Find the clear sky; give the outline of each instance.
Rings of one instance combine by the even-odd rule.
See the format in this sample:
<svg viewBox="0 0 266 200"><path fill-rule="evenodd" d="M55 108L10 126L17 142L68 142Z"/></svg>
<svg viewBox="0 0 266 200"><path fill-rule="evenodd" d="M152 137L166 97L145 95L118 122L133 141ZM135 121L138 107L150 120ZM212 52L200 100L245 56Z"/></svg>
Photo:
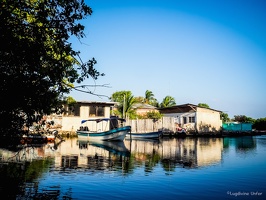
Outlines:
<svg viewBox="0 0 266 200"><path fill-rule="evenodd" d="M266 0L260 0L86 0L87 4L92 8L93 14L84 21L86 37L80 41L72 40L74 49L81 51L83 62L93 57L97 60L96 69L106 74L94 82L90 79L84 83L89 84L109 84L110 88L91 88L92 92L109 96L116 91L127 90L132 91L133 96L144 96L146 90L151 90L160 103L165 96L169 95L175 98L177 104L193 103L191 104L206 103L212 108L228 113L231 118L235 115L245 115L256 119L266 117ZM73 92L69 94L77 100L96 101L109 101L108 99L82 93Z"/></svg>

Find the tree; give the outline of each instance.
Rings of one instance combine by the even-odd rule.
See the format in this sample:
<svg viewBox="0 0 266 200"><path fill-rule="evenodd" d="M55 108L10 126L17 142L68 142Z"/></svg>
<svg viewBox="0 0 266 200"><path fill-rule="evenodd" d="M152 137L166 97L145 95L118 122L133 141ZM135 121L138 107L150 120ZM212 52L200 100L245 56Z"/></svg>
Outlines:
<svg viewBox="0 0 266 200"><path fill-rule="evenodd" d="M208 104L204 103L199 103L198 106L201 107L206 108L210 108Z"/></svg>
<svg viewBox="0 0 266 200"><path fill-rule="evenodd" d="M136 103L141 103L145 102L144 97L140 96L136 97L135 96Z"/></svg>
<svg viewBox="0 0 266 200"><path fill-rule="evenodd" d="M258 118L260 119L256 119L253 125L253 128L257 130L266 130L266 118Z"/></svg>
<svg viewBox="0 0 266 200"><path fill-rule="evenodd" d="M71 35L80 38L85 36L83 32L84 26L78 22L92 14L91 8L84 3L84 0L35 0L15 1L2 0L0 14L1 21L0 26L0 40L4 42L0 46L0 69L1 73L0 86L0 118L1 124L0 131L4 133L8 130L15 129L20 129L25 122L29 125L37 119L33 117L36 112L41 115L61 111L61 105L64 94L75 88L74 83L81 83L86 79L90 77L96 79L103 74L99 73L93 66L98 62L93 58L84 63L79 58L79 52L72 49L72 45L68 41Z"/></svg>
<svg viewBox="0 0 266 200"><path fill-rule="evenodd" d="M255 121L253 118L245 116L246 115L235 115L233 119L232 120L236 122L245 123L252 123L252 125Z"/></svg>
<svg viewBox="0 0 266 200"><path fill-rule="evenodd" d="M125 98L125 103L123 105L123 109L124 113L123 117L129 118L132 119L136 117L136 113L134 108L133 110L133 106L136 102L135 99L133 95L126 95Z"/></svg>
<svg viewBox="0 0 266 200"><path fill-rule="evenodd" d="M146 114L148 119L152 119L157 120L162 118L163 114L159 113L161 112L155 111L148 111L150 112L146 112L148 113Z"/></svg>
<svg viewBox="0 0 266 200"><path fill-rule="evenodd" d="M223 123L225 122L229 122L230 120L230 119L227 113L223 113L223 111L220 115L221 118Z"/></svg>
<svg viewBox="0 0 266 200"><path fill-rule="evenodd" d="M111 99L113 101L118 102L117 111L114 111L117 113L113 113L122 117L124 117L135 118L136 114L134 109L133 108L133 104L137 102L135 98L132 94L131 91L119 91L112 94Z"/></svg>
<svg viewBox="0 0 266 200"><path fill-rule="evenodd" d="M145 94L144 103L146 103L156 107L158 107L159 104L157 100L154 96L153 92L149 90L146 90Z"/></svg>
<svg viewBox="0 0 266 200"><path fill-rule="evenodd" d="M161 104L160 105L161 108L170 107L175 105L176 103L174 97L168 96L166 96L163 100Z"/></svg>
<svg viewBox="0 0 266 200"><path fill-rule="evenodd" d="M152 91L148 90L146 90L145 94L144 103L148 103L147 104L152 100L154 99L154 95Z"/></svg>

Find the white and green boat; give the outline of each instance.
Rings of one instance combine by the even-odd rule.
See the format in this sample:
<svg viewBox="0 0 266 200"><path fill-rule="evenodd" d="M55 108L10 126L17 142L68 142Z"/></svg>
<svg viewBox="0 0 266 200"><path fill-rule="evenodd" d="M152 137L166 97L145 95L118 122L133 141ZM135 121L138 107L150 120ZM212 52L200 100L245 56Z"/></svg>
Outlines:
<svg viewBox="0 0 266 200"><path fill-rule="evenodd" d="M108 130L102 130L103 124L100 125L101 128L97 128L97 126L95 131L89 130L88 126L81 126L79 130L76 131L78 138L82 140L97 141L123 141L125 138L127 133L130 133L131 129L131 126L122 126L118 127L119 123L116 121L126 121L123 119L115 117L110 117L112 118L102 118L94 119L82 120L81 124L88 122L94 122L97 124L101 123L100 122L105 123L105 126L109 128Z"/></svg>

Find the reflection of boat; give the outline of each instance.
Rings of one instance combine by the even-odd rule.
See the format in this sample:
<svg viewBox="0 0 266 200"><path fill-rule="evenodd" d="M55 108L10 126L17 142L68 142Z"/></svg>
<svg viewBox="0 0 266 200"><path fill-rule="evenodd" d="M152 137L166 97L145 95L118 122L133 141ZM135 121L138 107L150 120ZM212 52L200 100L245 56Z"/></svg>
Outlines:
<svg viewBox="0 0 266 200"><path fill-rule="evenodd" d="M123 141L127 133L130 132L131 128L131 126L127 126L117 127L117 125L112 125L110 129L106 131L102 131L100 128L98 131L90 131L87 126L83 127L81 126L79 130L77 130L77 134L79 139L88 139L89 141L114 140ZM101 122L110 122L110 126L115 120L118 125L117 120L124 121L126 120L115 117L112 117L110 118L104 118L94 119L82 120L81 124L86 122L91 121L98 123Z"/></svg>
<svg viewBox="0 0 266 200"><path fill-rule="evenodd" d="M22 136L21 143L41 143L50 142L54 142L57 135L58 135L58 131L56 130L52 130L54 131L49 131L42 133L41 132L37 133L33 133L25 134Z"/></svg>
<svg viewBox="0 0 266 200"><path fill-rule="evenodd" d="M131 139L129 138L136 139L159 139L162 135L162 131L156 131L156 132L140 133L129 133L126 135L126 139Z"/></svg>
<svg viewBox="0 0 266 200"><path fill-rule="evenodd" d="M130 152L126 147L123 141L96 141L98 142L92 141L78 140L79 145L81 148L88 145L101 148L106 150L110 152L111 153L119 155L126 156L128 157L130 154Z"/></svg>

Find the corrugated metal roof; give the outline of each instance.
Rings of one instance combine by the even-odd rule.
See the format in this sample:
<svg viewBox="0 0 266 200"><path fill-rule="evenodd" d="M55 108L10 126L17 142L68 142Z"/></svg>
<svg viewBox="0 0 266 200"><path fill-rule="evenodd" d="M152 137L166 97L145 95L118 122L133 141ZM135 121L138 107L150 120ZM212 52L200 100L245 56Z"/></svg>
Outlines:
<svg viewBox="0 0 266 200"><path fill-rule="evenodd" d="M182 110L187 109L191 109L195 111L196 111L196 108L203 108L211 110L218 112L223 112L215 109L209 108L207 108L203 107L188 103L186 104L177 105L173 106L164 108L159 108L159 110L163 111L178 110L178 109Z"/></svg>
<svg viewBox="0 0 266 200"><path fill-rule="evenodd" d="M146 109L157 109L157 107L147 104L143 103L135 103L132 107L135 109L139 108Z"/></svg>
<svg viewBox="0 0 266 200"><path fill-rule="evenodd" d="M116 102L108 102L94 101L76 101L77 103L88 104L103 104L114 105L118 103Z"/></svg>

